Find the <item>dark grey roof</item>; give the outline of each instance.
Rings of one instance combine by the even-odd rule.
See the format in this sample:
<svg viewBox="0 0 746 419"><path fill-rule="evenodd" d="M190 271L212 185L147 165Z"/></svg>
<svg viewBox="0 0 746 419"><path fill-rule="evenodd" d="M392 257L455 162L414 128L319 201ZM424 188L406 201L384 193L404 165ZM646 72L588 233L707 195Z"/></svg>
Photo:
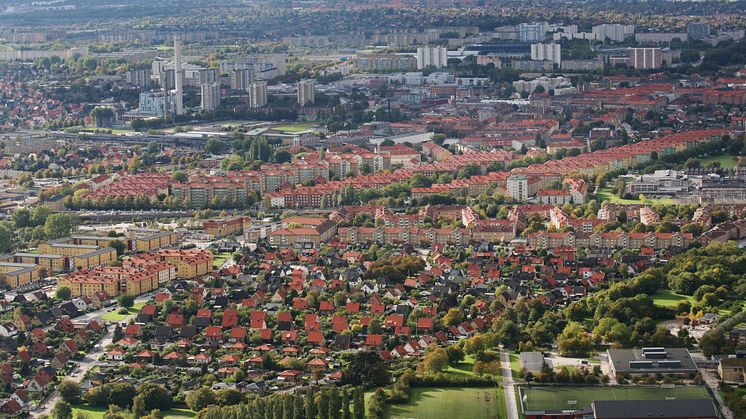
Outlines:
<svg viewBox="0 0 746 419"><path fill-rule="evenodd" d="M593 401L592 408L596 419L626 419L649 418L695 418L699 419L718 418L712 400L610 400L608 401Z"/></svg>
<svg viewBox="0 0 746 419"><path fill-rule="evenodd" d="M689 352L686 348L662 348L665 352L665 357L654 357L646 356L643 352L644 349L608 349L607 351L609 362L613 367L615 373L628 374L655 374L659 372L663 374L681 374L696 373L698 369ZM629 363L631 362L635 363L635 365ZM675 361L679 361L678 365Z"/></svg>

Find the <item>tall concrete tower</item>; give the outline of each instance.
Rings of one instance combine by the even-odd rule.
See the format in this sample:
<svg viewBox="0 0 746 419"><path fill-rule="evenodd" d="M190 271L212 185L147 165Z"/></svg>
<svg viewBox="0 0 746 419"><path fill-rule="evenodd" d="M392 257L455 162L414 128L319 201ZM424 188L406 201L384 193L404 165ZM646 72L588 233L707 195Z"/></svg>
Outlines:
<svg viewBox="0 0 746 419"><path fill-rule="evenodd" d="M184 115L183 102L183 83L184 75L182 67L181 44L181 39L180 35L174 35L174 60L175 82L176 95L175 100L175 111L176 115Z"/></svg>

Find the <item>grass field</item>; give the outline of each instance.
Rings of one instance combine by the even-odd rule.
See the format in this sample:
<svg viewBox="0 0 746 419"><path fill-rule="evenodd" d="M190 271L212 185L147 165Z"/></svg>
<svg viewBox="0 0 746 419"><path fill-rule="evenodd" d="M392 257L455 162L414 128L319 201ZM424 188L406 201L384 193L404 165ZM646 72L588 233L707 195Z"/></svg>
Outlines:
<svg viewBox="0 0 746 419"><path fill-rule="evenodd" d="M292 133L296 133L305 131L313 128L316 124L304 123L299 123L295 124L290 124L274 127L271 129L275 131L280 131Z"/></svg>
<svg viewBox="0 0 746 419"><path fill-rule="evenodd" d="M461 417L475 419L490 419L499 417L501 409L495 387L486 387L484 388L412 388L409 402L405 404L390 405L387 410L387 417L395 418L449 419Z"/></svg>
<svg viewBox="0 0 746 419"><path fill-rule="evenodd" d="M594 400L664 400L669 397L681 400L698 399L708 399L709 395L703 386L687 386L667 389L658 387L544 387L522 388L521 393L526 395L525 410L545 410L589 407ZM577 403L567 403L573 400Z"/></svg>
<svg viewBox="0 0 746 419"><path fill-rule="evenodd" d="M135 315L139 313L142 308L146 303L142 302L141 303L137 303L132 307L128 309L128 315L119 314L119 309L109 312L101 316L101 319L107 321L117 322L121 321L125 319L130 315Z"/></svg>
<svg viewBox="0 0 746 419"><path fill-rule="evenodd" d="M464 361L458 363L454 366L450 366L445 370L445 374L451 377L456 378L461 378L470 376L474 375L472 371L473 371L473 366L475 361L472 357L467 355L464 359Z"/></svg>
<svg viewBox="0 0 746 419"><path fill-rule="evenodd" d="M643 204L643 202L637 199L624 199L620 198L613 193L612 192L611 188L601 188L596 194L597 197L603 201L608 201L612 203L629 205L636 204ZM653 204L672 205L677 203L672 199L646 199L644 203L649 204Z"/></svg>
<svg viewBox="0 0 746 419"><path fill-rule="evenodd" d="M698 159L700 162L701 167L707 167L716 162L720 162L720 167L728 169L732 168L736 166L737 162L734 158L735 156L731 154L724 154L722 155L710 156Z"/></svg>
<svg viewBox="0 0 746 419"><path fill-rule="evenodd" d="M693 297L676 293L674 291L667 289L662 289L657 292L651 296L653 300L654 304L662 307L673 308L677 306L681 302L688 302L694 305L695 301Z"/></svg>
<svg viewBox="0 0 746 419"><path fill-rule="evenodd" d="M97 130L105 130L109 131L110 130L112 134L130 134L134 132L130 130L114 129L105 128L101 128ZM82 127L78 129L78 132L85 133L95 133L96 129L98 128L94 128Z"/></svg>
<svg viewBox="0 0 746 419"><path fill-rule="evenodd" d="M520 362L520 358L519 354L509 353L510 359L510 366L512 371L513 379L517 381L521 380L519 376L519 373L521 369Z"/></svg>
<svg viewBox="0 0 746 419"><path fill-rule="evenodd" d="M86 414L88 419L103 419L105 412L109 409L103 408L99 408L86 405L82 405L73 407L73 417L77 417L78 412ZM196 415L193 411L185 409L172 409L161 412L165 419L173 419L192 418L196 416Z"/></svg>
<svg viewBox="0 0 746 419"><path fill-rule="evenodd" d="M220 268L223 264L226 261L232 257L233 253L231 252L223 252L221 253L215 254L213 257L213 264L214 268Z"/></svg>

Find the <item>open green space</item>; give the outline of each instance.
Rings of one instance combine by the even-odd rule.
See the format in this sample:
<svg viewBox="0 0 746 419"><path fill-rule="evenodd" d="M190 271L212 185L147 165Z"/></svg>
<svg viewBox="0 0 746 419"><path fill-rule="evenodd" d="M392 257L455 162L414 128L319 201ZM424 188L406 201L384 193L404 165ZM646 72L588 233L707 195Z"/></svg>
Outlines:
<svg viewBox="0 0 746 419"><path fill-rule="evenodd" d="M98 130L102 130L111 131L112 134L129 134L133 132L134 131L128 130L117 129L103 128L79 127L81 128L77 128L77 131L81 133L94 133Z"/></svg>
<svg viewBox="0 0 746 419"><path fill-rule="evenodd" d="M521 369L520 361L520 357L519 354L511 353L509 354L510 360L510 367L512 371L513 378L516 382L520 380L519 373Z"/></svg>
<svg viewBox="0 0 746 419"><path fill-rule="evenodd" d="M729 169L735 167L738 161L734 159L738 158L731 154L721 154L723 155L718 155L699 158L701 168L702 167L708 167L716 162L720 163L721 168Z"/></svg>
<svg viewBox="0 0 746 419"><path fill-rule="evenodd" d="M215 268L219 268L228 260L233 257L233 253L229 252L223 252L215 254L214 253L213 260L213 267Z"/></svg>
<svg viewBox="0 0 746 419"><path fill-rule="evenodd" d="M120 308L113 311L107 313L101 316L101 319L107 321L117 322L125 320L129 315L137 315L145 304L144 302L139 302L141 303L137 303L132 307L128 309L128 314L120 314L119 312Z"/></svg>
<svg viewBox="0 0 746 419"><path fill-rule="evenodd" d="M475 375L473 373L473 368L475 360L471 355L467 355L462 362L460 362L452 366L450 366L445 370L445 374L450 377L455 378L462 378Z"/></svg>
<svg viewBox="0 0 746 419"><path fill-rule="evenodd" d="M405 404L397 404L388 406L387 417L392 418L409 418L448 419L454 418L489 419L500 417L501 408L496 387L470 388L426 388L412 388L409 402Z"/></svg>
<svg viewBox="0 0 746 419"><path fill-rule="evenodd" d="M709 395L703 386L677 386L673 388L651 387L545 387L521 388L521 398L526 395L525 410L547 410L589 407L594 400L664 400L672 398L680 400L703 399L709 399Z"/></svg>
<svg viewBox="0 0 746 419"><path fill-rule="evenodd" d="M104 408L94 407L86 405L73 406L73 417L77 417L78 412L83 413L90 419L103 419L105 413L108 409ZM196 416L195 412L187 409L171 409L161 412L164 418L165 419L173 419L192 418Z"/></svg>
<svg viewBox="0 0 746 419"><path fill-rule="evenodd" d="M688 302L691 304L695 303L694 297L686 295L675 293L674 291L667 289L662 289L657 292L651 296L655 305L668 308L673 308L677 306L680 302Z"/></svg>
<svg viewBox="0 0 746 419"><path fill-rule="evenodd" d="M292 133L297 133L305 131L313 128L316 124L306 123L299 123L295 124L290 124L273 127L272 130L276 131L280 131Z"/></svg>
<svg viewBox="0 0 746 419"><path fill-rule="evenodd" d="M663 199L648 199L646 198L644 202L637 199L626 199L620 198L612 192L612 188L608 187L606 188L601 188L596 194L597 198L601 199L603 201L608 201L612 203L619 204L631 205L638 204L638 205L647 204L651 205L655 204L668 205L672 205L677 204L675 200L669 198Z"/></svg>

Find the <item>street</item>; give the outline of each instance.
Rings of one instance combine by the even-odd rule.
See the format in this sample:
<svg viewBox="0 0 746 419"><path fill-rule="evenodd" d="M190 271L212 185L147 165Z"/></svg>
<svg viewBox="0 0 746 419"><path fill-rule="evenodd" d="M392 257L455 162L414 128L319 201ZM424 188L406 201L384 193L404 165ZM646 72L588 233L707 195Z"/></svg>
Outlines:
<svg viewBox="0 0 746 419"><path fill-rule="evenodd" d="M503 382L506 403L507 419L519 419L518 407L514 389L514 385L515 383L512 376L512 371L510 365L510 359L508 351L501 351L501 358Z"/></svg>
<svg viewBox="0 0 746 419"><path fill-rule="evenodd" d="M93 350L85 355L82 360L77 361L73 361L75 365L70 371L70 375L63 379L72 379L80 384L89 371L98 364L98 359L102 353L104 353L106 347L112 344L114 327L113 324L108 327L107 331L99 342L99 351ZM37 417L42 414L50 414L59 397L59 393L55 390L43 403L40 403L41 408L37 408L31 415ZM112 307L116 310L120 308L116 305L111 307L102 309L82 315L74 320L76 322L87 322L93 319L100 319L101 316L109 312ZM144 295L135 300L136 303L145 302L150 299L151 295ZM128 316L119 323L127 323L136 316L133 314Z"/></svg>
<svg viewBox="0 0 746 419"><path fill-rule="evenodd" d="M720 408L723 415L726 419L734 419L734 415L730 410L725 404L723 400L718 391L718 378L709 370L704 369L700 369L700 372L706 385L711 389Z"/></svg>

